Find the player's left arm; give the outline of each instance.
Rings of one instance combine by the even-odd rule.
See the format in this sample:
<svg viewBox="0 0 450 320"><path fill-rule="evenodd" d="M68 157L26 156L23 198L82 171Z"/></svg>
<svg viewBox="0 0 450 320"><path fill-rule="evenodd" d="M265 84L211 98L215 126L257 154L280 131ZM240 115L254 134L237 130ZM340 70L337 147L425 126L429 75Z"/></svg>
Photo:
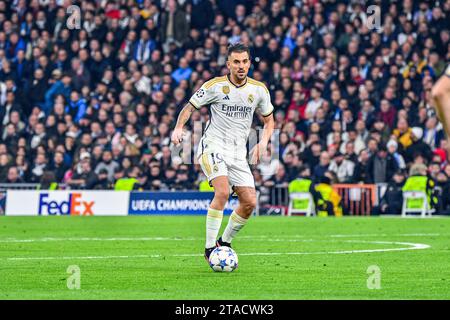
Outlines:
<svg viewBox="0 0 450 320"><path fill-rule="evenodd" d="M267 116L263 116L263 124L264 122L263 129L263 133L260 143L259 141L260 146L264 149L266 148L269 142L274 130L274 120L273 113Z"/></svg>
<svg viewBox="0 0 450 320"><path fill-rule="evenodd" d="M432 96L439 120L442 122L443 126L448 138L450 139L450 66L449 64L443 76L436 82L432 89Z"/></svg>
<svg viewBox="0 0 450 320"><path fill-rule="evenodd" d="M263 129L263 133L260 142L253 147L252 155L251 164L256 164L263 154L267 149L267 147L274 130L274 119L273 114L270 114L270 115L263 117L263 122L264 124Z"/></svg>
<svg viewBox="0 0 450 320"><path fill-rule="evenodd" d="M256 164L263 153L263 152L267 150L267 147L274 130L274 126L275 126L273 114L274 108L272 104L271 104L269 91L264 86L264 91L261 98L260 102L258 106L260 108L263 119L263 133L260 142L254 147L253 152L251 163Z"/></svg>

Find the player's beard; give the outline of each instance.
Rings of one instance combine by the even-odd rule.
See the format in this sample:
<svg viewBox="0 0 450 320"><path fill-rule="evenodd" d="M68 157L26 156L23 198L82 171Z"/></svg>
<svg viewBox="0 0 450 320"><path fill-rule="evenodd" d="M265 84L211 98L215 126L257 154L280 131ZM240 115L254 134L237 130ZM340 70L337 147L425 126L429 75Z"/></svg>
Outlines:
<svg viewBox="0 0 450 320"><path fill-rule="evenodd" d="M246 77L247 76L247 72L244 71L246 70L239 70L236 74L236 78L239 80L244 80Z"/></svg>

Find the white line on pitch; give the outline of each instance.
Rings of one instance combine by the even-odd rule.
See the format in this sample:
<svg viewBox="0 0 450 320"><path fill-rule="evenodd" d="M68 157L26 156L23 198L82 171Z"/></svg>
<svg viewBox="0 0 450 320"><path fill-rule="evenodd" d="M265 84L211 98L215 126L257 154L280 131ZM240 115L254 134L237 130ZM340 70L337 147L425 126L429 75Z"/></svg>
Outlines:
<svg viewBox="0 0 450 320"><path fill-rule="evenodd" d="M334 235L329 235L329 237L357 237L380 236L384 237L393 236L420 236L418 237L425 236L439 236L442 234L436 233L412 233L408 234L363 234L356 234L338 235L340 234Z"/></svg>
<svg viewBox="0 0 450 320"><path fill-rule="evenodd" d="M59 241L192 241L203 240L203 238L194 238L158 237L114 237L110 238L90 237L70 237L66 238L50 237L42 237L44 238L24 239L10 238L0 239L0 243L23 243ZM325 237L337 238L356 237L380 237L413 236L425 237L430 236L442 236L438 233L412 233L410 234L351 234L343 235L345 234L327 235L276 235L277 238L271 238L271 236L264 235L246 236L240 236L239 239L253 239L257 238L268 239L264 241L270 241L274 242L283 241L291 242L302 241L289 238L301 238L314 236L322 238ZM304 241L317 241L312 239L305 239Z"/></svg>
<svg viewBox="0 0 450 320"><path fill-rule="evenodd" d="M0 243L6 243L37 242L62 241L187 241L200 240L196 238L184 238L162 237L116 237L110 238L88 237L79 237L81 238L75 237L62 238L50 237L43 237L45 238L25 239L18 239L12 238L0 239Z"/></svg>
<svg viewBox="0 0 450 320"><path fill-rule="evenodd" d="M397 251L416 250L426 249L430 248L430 245L417 243L397 242L371 241L366 241L350 240L344 242L358 242L383 244L405 245L409 247L392 248L372 249L348 250L313 252L266 252L244 253L240 253L241 256L264 256L287 255L306 255L329 254L345 254L364 253L387 252ZM38 260L65 260L88 259L124 259L147 258L159 258L164 256L159 254L155 254L153 255L139 255L127 256L123 255L119 256L88 256L56 257L18 257L6 258L6 260L11 261ZM169 257L195 257L202 256L202 254L175 254L171 255L163 255Z"/></svg>
<svg viewBox="0 0 450 320"><path fill-rule="evenodd" d="M351 237L394 237L399 236L403 237L414 236L422 237L435 236L450 236L450 234L430 233L409 233L407 234L330 234L332 235L326 234L322 235L318 234L312 235L274 235L278 238L284 238L282 237L291 238L316 237L322 237L320 238L327 237L335 238L343 237L341 238ZM239 238L270 238L270 235L256 235L254 236L239 236Z"/></svg>

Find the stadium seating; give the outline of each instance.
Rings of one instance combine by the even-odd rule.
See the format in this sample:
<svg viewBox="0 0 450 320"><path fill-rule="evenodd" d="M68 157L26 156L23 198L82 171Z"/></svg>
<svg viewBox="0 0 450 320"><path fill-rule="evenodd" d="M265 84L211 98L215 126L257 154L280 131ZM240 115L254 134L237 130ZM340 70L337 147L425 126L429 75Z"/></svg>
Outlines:
<svg viewBox="0 0 450 320"><path fill-rule="evenodd" d="M316 215L315 210L314 200L312 196L309 192L297 192L291 193L289 195L288 216L299 214L303 214L308 217Z"/></svg>
<svg viewBox="0 0 450 320"><path fill-rule="evenodd" d="M419 213L421 217L431 216L435 210L430 208L428 201L427 196L424 192L416 191L403 191L403 196L402 217L406 217L409 214L415 214Z"/></svg>

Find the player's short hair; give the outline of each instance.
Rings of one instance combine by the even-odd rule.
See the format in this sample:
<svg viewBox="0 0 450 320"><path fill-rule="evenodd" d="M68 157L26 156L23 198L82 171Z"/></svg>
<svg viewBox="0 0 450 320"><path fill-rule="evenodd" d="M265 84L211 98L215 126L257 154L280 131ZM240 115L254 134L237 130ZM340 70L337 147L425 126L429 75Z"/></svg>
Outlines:
<svg viewBox="0 0 450 320"><path fill-rule="evenodd" d="M238 43L231 44L228 46L227 57L228 57L234 52L239 52L237 53L243 52L247 52L249 57L250 57L250 51L249 47L243 44L238 42Z"/></svg>

